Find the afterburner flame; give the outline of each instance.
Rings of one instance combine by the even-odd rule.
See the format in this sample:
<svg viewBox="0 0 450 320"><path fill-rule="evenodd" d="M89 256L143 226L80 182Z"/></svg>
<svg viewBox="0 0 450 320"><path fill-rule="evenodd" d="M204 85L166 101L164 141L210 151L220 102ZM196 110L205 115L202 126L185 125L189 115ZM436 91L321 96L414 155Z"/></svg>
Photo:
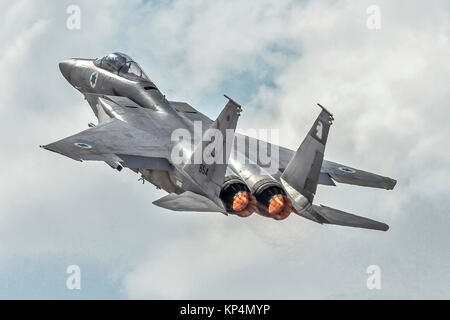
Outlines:
<svg viewBox="0 0 450 320"><path fill-rule="evenodd" d="M239 212L242 211L247 208L247 207L249 203L249 194L246 192L242 192L236 196L233 202L233 209L235 212Z"/></svg>
<svg viewBox="0 0 450 320"><path fill-rule="evenodd" d="M287 218L290 214L292 211L292 206L289 200L283 195L278 195L273 197L269 205L268 210L269 215L273 218L277 220L283 220Z"/></svg>
<svg viewBox="0 0 450 320"><path fill-rule="evenodd" d="M240 199L244 199L243 202L240 201L241 204L245 203L245 199L247 199L248 203L245 208L240 211L235 211L238 216L244 218L248 217L258 210L257 207L257 201L255 197L255 196L250 193L245 192L245 193L240 194L236 197L235 201L240 195L246 194Z"/></svg>
<svg viewBox="0 0 450 320"><path fill-rule="evenodd" d="M268 209L270 215L277 215L281 213L286 206L286 202L284 196L280 195L274 196L270 203Z"/></svg>

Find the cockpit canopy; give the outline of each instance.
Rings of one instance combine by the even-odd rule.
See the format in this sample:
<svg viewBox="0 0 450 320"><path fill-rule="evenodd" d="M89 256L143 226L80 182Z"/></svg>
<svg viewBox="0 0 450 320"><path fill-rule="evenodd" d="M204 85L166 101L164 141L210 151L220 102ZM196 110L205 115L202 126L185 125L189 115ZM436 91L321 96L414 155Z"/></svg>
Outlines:
<svg viewBox="0 0 450 320"><path fill-rule="evenodd" d="M150 81L139 65L135 62L128 56L122 53L113 53L97 59L94 62L95 66L106 70L133 81L140 81L144 80L146 81Z"/></svg>

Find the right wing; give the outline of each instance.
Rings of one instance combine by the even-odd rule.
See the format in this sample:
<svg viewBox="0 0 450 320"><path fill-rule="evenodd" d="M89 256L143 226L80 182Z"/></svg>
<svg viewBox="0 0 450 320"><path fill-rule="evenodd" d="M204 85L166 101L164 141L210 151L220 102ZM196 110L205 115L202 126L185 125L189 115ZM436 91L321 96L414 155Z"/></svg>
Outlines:
<svg viewBox="0 0 450 320"><path fill-rule="evenodd" d="M321 171L321 175L324 175L323 179L326 179L325 176L331 177L336 182L354 185L377 188L382 188L388 190L392 190L395 186L397 181L388 177L383 176L368 172L343 165L329 161L325 160L324 159Z"/></svg>
<svg viewBox="0 0 450 320"><path fill-rule="evenodd" d="M354 168L334 162L323 160L318 179L318 184L335 186L334 181L341 183L368 187L379 188L390 190L394 188L396 184L396 180L383 176ZM267 160L260 159L260 147L264 148L263 154L271 153L272 147L278 148L278 154L274 155L270 154L269 156L273 162L278 163L278 168L280 172L284 172L296 152L290 149L237 133L235 133L235 141L245 141L245 156L255 162L262 167L267 167ZM198 111L188 104L183 102L169 102L175 107L177 111L183 114L192 121L201 121L209 126L212 122L209 118ZM257 146L257 150L248 150L250 145Z"/></svg>
<svg viewBox="0 0 450 320"><path fill-rule="evenodd" d="M391 190L396 186L396 180L384 176L369 172L326 160L323 160L318 179L318 184L333 186L335 186L335 182L353 185ZM273 145L276 149L278 146L278 153L275 157L269 156L273 161L278 162L278 168L280 172L284 172L290 161L294 156L296 152L290 149L281 146ZM265 150L272 150L272 144L264 141L236 133L237 140L240 137L246 140L246 146L253 145L266 145ZM246 149L246 156L252 159L257 159L260 166L265 167L267 162L266 160L261 160L258 149L255 153Z"/></svg>

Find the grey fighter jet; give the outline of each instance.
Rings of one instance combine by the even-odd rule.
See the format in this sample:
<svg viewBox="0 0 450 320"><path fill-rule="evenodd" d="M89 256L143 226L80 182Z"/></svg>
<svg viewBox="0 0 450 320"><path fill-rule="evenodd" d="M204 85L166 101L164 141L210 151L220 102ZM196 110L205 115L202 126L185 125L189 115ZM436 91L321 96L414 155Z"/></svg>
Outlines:
<svg viewBox="0 0 450 320"><path fill-rule="evenodd" d="M125 54L115 53L97 59L73 59L61 62L59 66L62 74L70 84L82 93L98 119L98 125L90 124L88 129L72 136L41 147L79 161L103 161L117 171L127 167L141 176L142 182L147 181L170 193L162 198L153 202L156 206L176 211L211 212L247 217L254 213L278 220L286 219L292 212L320 224L333 224L386 231L389 227L383 223L313 203L318 184L335 186L335 182L392 190L397 182L392 179L333 162L324 160L324 152L330 127L334 119L331 113L320 105L321 111L307 135L296 151L255 139L234 132L242 109L239 104L226 96L228 102L216 120L212 120L185 102L168 101L135 61Z"/></svg>

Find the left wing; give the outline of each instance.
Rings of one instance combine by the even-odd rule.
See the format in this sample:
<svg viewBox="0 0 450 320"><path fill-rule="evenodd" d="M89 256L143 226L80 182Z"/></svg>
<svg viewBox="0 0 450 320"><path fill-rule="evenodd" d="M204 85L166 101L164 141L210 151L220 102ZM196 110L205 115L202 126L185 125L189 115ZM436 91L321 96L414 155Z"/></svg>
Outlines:
<svg viewBox="0 0 450 320"><path fill-rule="evenodd" d="M40 147L61 154L78 161L89 160L100 161L104 161L109 164L114 163L120 163L124 166L132 168L143 168L165 170L170 170L170 165L168 161L169 151L167 145L160 145L154 136L146 132L131 127L124 122L116 119L112 119L103 123L74 135L50 144Z"/></svg>

